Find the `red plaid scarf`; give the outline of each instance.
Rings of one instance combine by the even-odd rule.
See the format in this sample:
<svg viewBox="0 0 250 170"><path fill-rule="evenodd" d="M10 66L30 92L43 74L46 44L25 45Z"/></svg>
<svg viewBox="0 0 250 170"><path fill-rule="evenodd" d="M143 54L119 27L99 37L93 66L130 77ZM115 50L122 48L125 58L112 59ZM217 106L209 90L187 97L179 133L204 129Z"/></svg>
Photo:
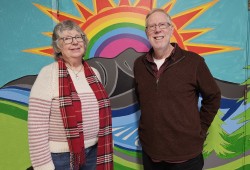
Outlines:
<svg viewBox="0 0 250 170"><path fill-rule="evenodd" d="M84 142L84 136L83 132L81 103L78 95L75 88L72 80L67 70L67 68L63 60L59 58L58 62L59 68L59 95L60 109L68 142L70 153L70 167L74 170L78 170L80 166L85 163ZM112 122L111 112L110 101L107 95L103 86L96 76L91 68L87 63L83 61L84 72L87 80L97 99L99 107L99 130L98 134L97 157L97 170L113 170L113 161L112 128Z"/></svg>

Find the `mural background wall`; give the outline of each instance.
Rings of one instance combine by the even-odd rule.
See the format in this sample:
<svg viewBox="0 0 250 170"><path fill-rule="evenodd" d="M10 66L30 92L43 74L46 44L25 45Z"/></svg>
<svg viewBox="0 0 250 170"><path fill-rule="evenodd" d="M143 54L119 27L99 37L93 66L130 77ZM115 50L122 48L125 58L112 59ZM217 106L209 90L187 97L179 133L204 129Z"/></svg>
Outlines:
<svg viewBox="0 0 250 170"><path fill-rule="evenodd" d="M170 13L175 24L175 30L172 40L178 43L183 48L199 53L205 60L208 65L222 92L221 107L211 127L206 141L204 145L205 169L213 170L244 169L250 168L250 136L249 87L249 16L247 0L157 0L63 0L42 0L11 1L1 0L0 5L0 47L0 132L1 136L0 145L0 169L27 169L30 165L27 137L27 120L28 100L30 89L38 73L43 66L53 62L50 36L54 26L59 21L66 19L71 19L78 23L85 31L90 41L87 53L84 59L101 72L102 81L111 98L113 123L113 132L115 148L115 169L119 170L128 169L141 170L141 147L138 139L137 128L140 112L134 96L133 83L133 63L136 58L149 50L150 46L144 32L144 22L145 16L150 9L157 7L163 8Z"/></svg>

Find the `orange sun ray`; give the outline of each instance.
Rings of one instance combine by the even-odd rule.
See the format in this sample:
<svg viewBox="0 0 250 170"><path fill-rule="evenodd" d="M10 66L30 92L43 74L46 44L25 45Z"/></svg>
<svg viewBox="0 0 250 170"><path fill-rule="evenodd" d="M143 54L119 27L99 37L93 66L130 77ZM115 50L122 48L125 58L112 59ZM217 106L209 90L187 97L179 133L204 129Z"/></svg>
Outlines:
<svg viewBox="0 0 250 170"><path fill-rule="evenodd" d="M240 48L237 48L219 45L202 44L192 43L185 43L186 46L188 50L193 51L194 51L202 56L207 55L221 53L237 50L240 50Z"/></svg>
<svg viewBox="0 0 250 170"><path fill-rule="evenodd" d="M83 22L87 20L95 14L87 8L87 7L77 0L72 0L79 12L79 13L82 17L83 18L85 19L81 21Z"/></svg>
<svg viewBox="0 0 250 170"><path fill-rule="evenodd" d="M47 47L35 48L30 49L22 50L22 52L26 52L35 54L39 55L48 56L52 57L53 51L52 47L50 46L45 46Z"/></svg>
<svg viewBox="0 0 250 170"><path fill-rule="evenodd" d="M130 6L130 1L128 0L120 0L119 5L120 6Z"/></svg>
<svg viewBox="0 0 250 170"><path fill-rule="evenodd" d="M195 29L190 30L186 30L178 31L179 35L180 34L183 39L183 41L184 43L193 39L200 36L201 35L206 33L210 31L212 29L208 28L206 29L201 29L193 30Z"/></svg>
<svg viewBox="0 0 250 170"><path fill-rule="evenodd" d="M218 0L214 0L214 1L208 3L188 10L178 14L172 17L173 22L174 22L177 29L177 30L181 30L186 26L188 25L196 19L212 6L216 3L218 2Z"/></svg>
<svg viewBox="0 0 250 170"><path fill-rule="evenodd" d="M151 10L152 9L154 5L153 1L149 1L137 0L134 4L135 7L146 8L144 9Z"/></svg>
<svg viewBox="0 0 250 170"><path fill-rule="evenodd" d="M203 56L205 55L218 53L227 52L235 50L239 50L239 48L237 48L226 46L208 44L204 44L192 43L189 41L211 30L210 28L205 29L185 30L184 29L185 27L191 23L201 15L212 6L218 2L218 0L215 0L199 6L177 14L177 15L172 16L172 20L175 26L174 37L177 42L183 48L187 50L193 51ZM171 4L176 2L174 0L167 5L173 5Z"/></svg>
<svg viewBox="0 0 250 170"><path fill-rule="evenodd" d="M55 10L42 6L43 5L33 3L34 5L44 13L54 20L56 22L58 22L69 19L72 20L78 24L81 24L84 20L84 18L81 18L74 16L73 15L62 12L61 11L59 15L58 16L57 10Z"/></svg>
<svg viewBox="0 0 250 170"><path fill-rule="evenodd" d="M163 9L168 12L171 11L171 10L174 6L176 2L176 0L173 0L167 3L163 6L162 5L162 9Z"/></svg>
<svg viewBox="0 0 250 170"><path fill-rule="evenodd" d="M99 13L106 9L111 9L115 7L115 4L110 2L109 0L102 0L102 2L101 3L97 3L98 0L94 0L94 4L95 8L97 11L97 13Z"/></svg>

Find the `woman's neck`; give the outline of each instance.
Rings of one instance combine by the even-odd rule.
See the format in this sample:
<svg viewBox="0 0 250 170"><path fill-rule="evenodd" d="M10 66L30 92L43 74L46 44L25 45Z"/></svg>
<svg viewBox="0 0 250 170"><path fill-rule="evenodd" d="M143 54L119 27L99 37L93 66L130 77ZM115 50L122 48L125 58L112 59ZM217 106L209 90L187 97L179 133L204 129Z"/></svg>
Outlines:
<svg viewBox="0 0 250 170"><path fill-rule="evenodd" d="M73 70L77 70L82 67L82 60L76 60L72 61L71 59L71 61L67 60L68 61L64 60L67 67L69 67Z"/></svg>

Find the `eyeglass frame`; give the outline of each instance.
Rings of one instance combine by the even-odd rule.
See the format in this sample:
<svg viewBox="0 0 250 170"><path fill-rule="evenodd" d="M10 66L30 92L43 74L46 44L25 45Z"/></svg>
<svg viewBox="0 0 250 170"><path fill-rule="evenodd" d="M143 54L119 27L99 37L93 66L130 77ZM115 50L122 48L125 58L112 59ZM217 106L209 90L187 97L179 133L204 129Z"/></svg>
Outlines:
<svg viewBox="0 0 250 170"><path fill-rule="evenodd" d="M172 24L168 22L162 22L160 23L151 25L147 26L146 25L146 30L151 31L155 31L157 26L160 28L158 29L162 29L160 30L165 29L166 29L170 27L171 25L172 27ZM163 28L161 27L164 26Z"/></svg>
<svg viewBox="0 0 250 170"><path fill-rule="evenodd" d="M72 36L62 37L57 40L64 40L62 41L66 44L72 44L73 40L74 37L75 39L78 43L80 42L84 42L85 36L87 35L81 34L79 35L77 35L73 37ZM71 38L71 42L69 43L65 43L65 38ZM81 36L82 40L83 41L79 41L76 39L79 38L80 37ZM78 36L80 36L79 37L76 37Z"/></svg>

